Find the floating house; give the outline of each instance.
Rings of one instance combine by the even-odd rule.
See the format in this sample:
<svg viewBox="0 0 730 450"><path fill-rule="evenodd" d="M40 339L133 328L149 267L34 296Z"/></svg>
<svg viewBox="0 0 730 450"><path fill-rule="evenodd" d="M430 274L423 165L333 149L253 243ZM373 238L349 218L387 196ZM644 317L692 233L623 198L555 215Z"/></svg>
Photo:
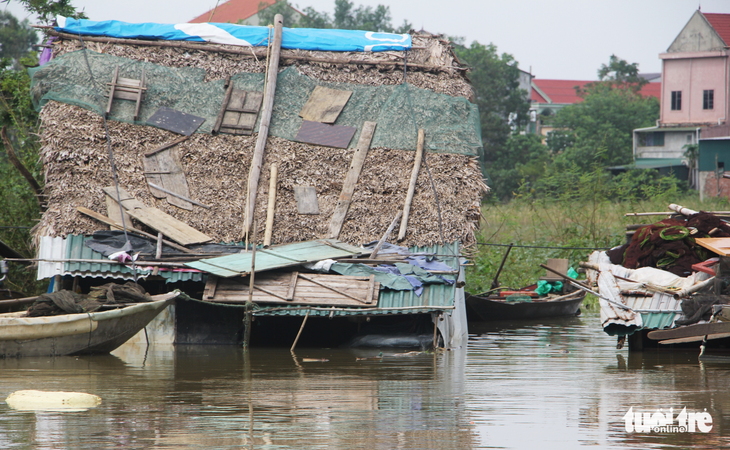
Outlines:
<svg viewBox="0 0 730 450"><path fill-rule="evenodd" d="M214 24L132 24L59 18L58 26L47 31L53 42L40 67L33 71L31 92L42 119L42 149L47 207L35 231L40 278L55 278L55 287L83 291L98 283L133 280L154 294L180 288L191 300L180 301L165 316L174 322L174 342L181 344L237 344L250 334L251 345L290 344L301 334L300 345L336 346L356 342L457 346L467 337L464 303L464 250L474 244L482 195L487 191L479 161L482 147L478 112L464 67L441 37L420 33L400 35L344 30L316 30ZM367 340L374 335L388 335L388 339ZM254 323L243 326L247 313Z"/></svg>

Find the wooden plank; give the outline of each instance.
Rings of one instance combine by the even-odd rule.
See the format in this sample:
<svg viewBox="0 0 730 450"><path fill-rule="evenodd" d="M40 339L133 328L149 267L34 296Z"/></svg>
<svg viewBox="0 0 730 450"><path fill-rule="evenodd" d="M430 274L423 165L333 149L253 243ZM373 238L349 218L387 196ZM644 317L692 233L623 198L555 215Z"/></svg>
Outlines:
<svg viewBox="0 0 730 450"><path fill-rule="evenodd" d="M221 107L221 109L217 117L216 121L212 130L213 134L215 134L219 132L221 124L233 90L233 84L230 80L230 76L227 76L225 80L225 85L227 87Z"/></svg>
<svg viewBox="0 0 730 450"><path fill-rule="evenodd" d="M145 156L149 157L150 156L179 144L183 142L189 138L189 136L183 136L181 137L168 143L162 145L152 150L145 153Z"/></svg>
<svg viewBox="0 0 730 450"><path fill-rule="evenodd" d="M107 216L113 221L119 224L126 224L128 228L131 227L131 217L124 210L120 208L119 204L109 196L105 194L105 199L107 210ZM110 229L118 229L113 225L109 225Z"/></svg>
<svg viewBox="0 0 730 450"><path fill-rule="evenodd" d="M260 274L257 270L256 283L252 297L252 301L259 303L290 304L320 305L327 306L365 306L362 300L356 300L350 297L365 299L369 294L371 282L371 277L352 277L324 274L308 274L303 279L301 273L297 284L296 291L290 300L283 300L290 289L290 282L294 274L282 272ZM247 281L240 278L225 279L218 282L214 297L206 300L215 302L232 303L244 303L248 298L248 286ZM380 284L375 282L372 286L374 292L372 301L368 306L376 306ZM338 292L347 289L348 296Z"/></svg>
<svg viewBox="0 0 730 450"><path fill-rule="evenodd" d="M250 114L254 114L254 122L260 110L264 95L263 92L249 91L247 94L245 101L242 108L242 112Z"/></svg>
<svg viewBox="0 0 730 450"><path fill-rule="evenodd" d="M193 209L188 186L187 181L182 166L179 148L175 147L168 150L158 153L156 157L161 171L169 171L169 174L163 174L160 176L162 184L157 186L164 188L159 190L167 194L167 201L172 205L187 210Z"/></svg>
<svg viewBox="0 0 730 450"><path fill-rule="evenodd" d="M721 256L726 256L730 255L730 238L724 237L726 238L695 238L696 243L705 248Z"/></svg>
<svg viewBox="0 0 730 450"><path fill-rule="evenodd" d="M392 232L396 224L401 217L403 211L398 211L396 216L391 223L384 234L379 241L373 250L368 259L375 259L377 255L381 248Z"/></svg>
<svg viewBox="0 0 730 450"><path fill-rule="evenodd" d="M316 86L312 93L300 112L299 116L308 121L313 121L332 124L334 123L346 104L352 94L352 91L339 90L327 88L322 86Z"/></svg>
<svg viewBox="0 0 730 450"><path fill-rule="evenodd" d="M649 332L647 336L653 340L663 340L683 338L703 336L706 335L724 333L730 333L730 322L720 322L716 323L695 324L671 329L661 330L656 330Z"/></svg>
<svg viewBox="0 0 730 450"><path fill-rule="evenodd" d="M417 144L417 148L407 194L398 236L396 241L401 241L405 238L411 205L414 195L423 154L425 135L423 128L418 130Z"/></svg>
<svg viewBox="0 0 730 450"><path fill-rule="evenodd" d="M138 120L141 103L144 92L145 78L145 71L143 68L142 71L141 78L138 83L138 92L136 102L135 113L133 117L134 121Z"/></svg>
<svg viewBox="0 0 730 450"><path fill-rule="evenodd" d="M112 220L110 218L84 207L77 207L77 210L82 213L97 220L107 224L113 229L124 230L122 224ZM127 231L144 236L149 238L156 239L157 237L151 234L134 228L127 224ZM194 253L193 251L177 244L163 239L163 243L169 246L177 249L185 253ZM131 224L131 220L126 223ZM115 206L117 205L115 201Z"/></svg>
<svg viewBox="0 0 730 450"><path fill-rule="evenodd" d="M298 214L309 215L319 215L319 210L316 189L312 186L294 186L294 192L297 205Z"/></svg>
<svg viewBox="0 0 730 450"><path fill-rule="evenodd" d="M664 340L657 342L660 344L665 344L663 345L672 344L686 343L697 342L702 342L705 338L705 336L707 340L721 339L730 337L730 333L716 333L718 334L713 334L698 336L682 338Z"/></svg>
<svg viewBox="0 0 730 450"><path fill-rule="evenodd" d="M345 179L341 193L330 223L328 237L334 239L338 238L345 220L354 192L356 184L365 161L376 126L376 122L365 122L362 129L358 143L353 155L353 159Z"/></svg>
<svg viewBox="0 0 730 450"><path fill-rule="evenodd" d="M292 274L288 290L285 298L289 301L293 299L295 294L296 286L298 278L298 272L294 271Z"/></svg>
<svg viewBox="0 0 730 450"><path fill-rule="evenodd" d="M197 230L167 214L155 208L147 206L135 199L124 189L119 189L122 205L126 210L129 215L159 232L161 232L173 240L183 245L188 245L208 242L212 240L211 238ZM111 187L102 188L106 193L114 198L116 197L115 187Z"/></svg>
<svg viewBox="0 0 730 450"><path fill-rule="evenodd" d="M143 164L146 180L150 186L150 193L156 198L166 198L167 194L164 192L155 188L154 186L162 186L161 170L158 161L157 157L155 154L143 157Z"/></svg>
<svg viewBox="0 0 730 450"><path fill-rule="evenodd" d="M299 274L299 277L303 279L311 282L325 288L344 296L363 303L368 303L366 298L359 298L349 294L340 289L334 287L318 281L302 274ZM348 288L352 291L352 287Z"/></svg>
<svg viewBox="0 0 730 450"><path fill-rule="evenodd" d="M211 299L215 297L217 287L219 278L213 275L209 275L207 279L203 295L203 300Z"/></svg>
<svg viewBox="0 0 730 450"><path fill-rule="evenodd" d="M109 94L109 98L106 110L106 114L110 113L115 92L116 84L118 80L119 68L119 66L116 66L113 76Z"/></svg>
<svg viewBox="0 0 730 450"><path fill-rule="evenodd" d="M369 278L368 290L367 299L366 297L367 303L372 303L374 298L375 292L376 292L375 287L376 282L375 281L375 275L371 274Z"/></svg>
<svg viewBox="0 0 730 450"><path fill-rule="evenodd" d="M191 199L182 196L176 193L165 189L152 183L148 183L151 189L153 188L161 191L169 195L176 197L185 201L192 204L202 207L206 209L210 209L211 207L207 205L203 204Z"/></svg>
<svg viewBox="0 0 730 450"><path fill-rule="evenodd" d="M167 214L162 211L152 207L143 209L139 208L127 211L132 217L136 219L157 231L161 232L173 240L183 245L189 245L210 242L212 238Z"/></svg>

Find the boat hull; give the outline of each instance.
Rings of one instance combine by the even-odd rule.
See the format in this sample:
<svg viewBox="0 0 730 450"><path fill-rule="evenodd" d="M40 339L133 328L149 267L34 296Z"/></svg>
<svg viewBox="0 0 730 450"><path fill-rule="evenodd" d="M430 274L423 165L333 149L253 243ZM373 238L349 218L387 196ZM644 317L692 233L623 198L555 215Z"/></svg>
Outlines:
<svg viewBox="0 0 730 450"><path fill-rule="evenodd" d="M0 315L0 358L56 356L109 353L123 344L143 328L174 300L177 293L153 296L153 302L137 304L114 310L90 313L27 318L20 316L21 312Z"/></svg>
<svg viewBox="0 0 730 450"><path fill-rule="evenodd" d="M509 303L502 300L492 299L488 297L466 296L467 317L470 322L485 322L503 320L526 319L532 319L576 315L579 311L580 306L585 297L585 292L579 291L547 301L540 301Z"/></svg>

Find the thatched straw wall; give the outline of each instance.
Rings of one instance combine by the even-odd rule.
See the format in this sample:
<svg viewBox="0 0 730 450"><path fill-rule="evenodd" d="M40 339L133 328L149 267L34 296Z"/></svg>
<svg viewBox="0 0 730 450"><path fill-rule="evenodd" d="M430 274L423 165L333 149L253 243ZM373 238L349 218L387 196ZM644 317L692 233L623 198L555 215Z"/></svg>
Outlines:
<svg viewBox="0 0 730 450"><path fill-rule="evenodd" d="M142 161L143 153L175 139L177 135L157 128L109 121L109 130L120 184L141 202L160 209L221 242L240 240L248 170L257 137L196 134L178 147L192 199L211 206L210 211L195 206L192 212L180 209L152 196L147 188ZM79 205L106 214L103 187L113 184L102 118L92 112L70 105L48 102L41 112L43 131L42 160L45 170L48 207L36 231L36 237L91 233L106 226L75 212ZM352 150L321 147L269 137L256 205L259 235L263 237L271 162L280 165L273 243L285 243L324 237L352 158ZM440 236L436 201L427 171L422 166L413 203L405 245L429 245L460 240L467 245L474 242L474 229L478 222L481 197L486 190L476 159L461 155L427 153L426 157L438 195L443 232ZM379 239L404 203L415 152L377 148L369 150L340 239L354 245ZM194 66L204 68L211 80L242 71L259 72L264 71L264 61L242 55L155 47L86 42L91 50L173 67ZM424 48L409 52L409 62L440 66L446 70L408 71L408 82L416 86L455 96L470 97L473 91L444 43L434 38L416 37L413 44ZM371 85L398 84L403 81L403 68L315 63L296 64L300 71L318 79ZM293 186L311 185L317 187L320 215L298 215ZM55 54L79 49L79 41L65 40L55 45ZM399 59L399 54L362 54L357 57ZM284 63L287 54L328 55L322 52L284 51Z"/></svg>
<svg viewBox="0 0 730 450"><path fill-rule="evenodd" d="M256 137L196 134L178 146L192 199L211 206L211 210L194 207L193 211L182 210L152 196L147 188L142 162L144 153L176 138L175 134L154 127L108 122L119 183L141 202L159 208L219 241L228 242L240 239L247 175ZM36 232L36 236L64 236L68 234L89 234L105 226L76 212L76 207L83 206L106 214L103 187L113 185L102 119L94 113L71 105L49 102L42 110L44 144L42 154L46 180L45 190L49 205ZM353 150L326 148L269 137L255 213L259 224L259 236L263 237L269 181L270 163L277 162L279 166L278 187L273 243L285 243L324 237L352 158ZM353 244L367 243L380 237L404 203L415 153L411 151L370 149L340 239ZM478 222L480 200L485 188L478 165L473 158L461 155L428 153L427 160L439 198L444 237L447 243L458 239L467 244L474 242L474 226ZM437 207L427 171L422 166L413 203L405 245L430 245L440 242ZM320 215L298 215L293 187L297 185L316 186Z"/></svg>

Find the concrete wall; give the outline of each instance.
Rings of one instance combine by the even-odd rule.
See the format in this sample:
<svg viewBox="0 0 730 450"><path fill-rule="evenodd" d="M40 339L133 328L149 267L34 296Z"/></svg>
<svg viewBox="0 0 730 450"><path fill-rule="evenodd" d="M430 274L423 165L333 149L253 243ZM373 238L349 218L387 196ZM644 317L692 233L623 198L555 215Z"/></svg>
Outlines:
<svg viewBox="0 0 730 450"><path fill-rule="evenodd" d="M664 146L639 146L639 136L642 132L637 131L637 145L635 155L636 158L683 158L686 150L682 147L696 142L696 135L694 131L668 131L662 130L664 133Z"/></svg>
<svg viewBox="0 0 730 450"><path fill-rule="evenodd" d="M696 11L680 33L669 47L668 52L696 52L701 51L724 50L724 45L721 39L700 12Z"/></svg>

